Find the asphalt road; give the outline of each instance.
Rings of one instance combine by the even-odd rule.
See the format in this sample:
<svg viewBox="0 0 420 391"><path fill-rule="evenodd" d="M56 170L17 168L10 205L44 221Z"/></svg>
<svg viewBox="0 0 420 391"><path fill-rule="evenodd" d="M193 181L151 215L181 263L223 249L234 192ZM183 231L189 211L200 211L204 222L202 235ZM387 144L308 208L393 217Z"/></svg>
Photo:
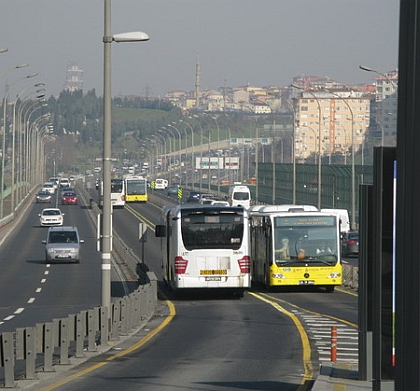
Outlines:
<svg viewBox="0 0 420 391"><path fill-rule="evenodd" d="M166 307L164 300L169 299L174 312L168 317L161 312L138 334L131 339L132 344L137 343L137 348L126 352L119 346L72 369L54 383L54 379L47 385L35 384L31 390L188 390L309 390L312 377L316 375L319 363L328 352L323 343L328 344L328 329L333 324L339 324L341 335L357 335L357 296L341 290L328 294L324 290L313 288L306 290L293 289L268 292L256 287L242 299L211 293L174 298L161 284L159 307ZM83 248L83 259L80 265L53 265L47 269L44 260L42 240L47 230L38 227L37 215L42 206L33 205L28 215L5 248L0 263L9 265L0 276L1 320L11 314L18 308L24 308L22 312L0 325L0 332L33 323L51 320L98 304L100 291L100 255L96 253L95 234L92 223L86 216L87 211L84 206L64 206L65 224L76 224L86 242ZM114 228L139 255L143 250L138 238L138 225L140 221L149 226L144 251L144 263L160 278L159 244L153 233L153 225L159 218L160 210L149 204L133 204L122 210L113 211ZM14 263L10 256L16 248L20 251ZM154 329L168 319L168 324L160 329ZM154 330L159 330L151 339L147 336ZM343 354L341 360L354 360ZM35 301L28 305L30 297L35 297ZM36 290L40 285L43 289L36 295ZM349 341L355 337L346 337Z"/></svg>
<svg viewBox="0 0 420 391"><path fill-rule="evenodd" d="M100 254L96 250L96 236L93 224L88 215L88 208L82 201L80 205L58 205L64 214L64 225L73 225L79 228L80 237L86 241L82 246L80 264L45 264L45 246L41 243L46 237L48 227L40 227L38 214L46 207L56 206L47 204L37 204L33 202L19 223L2 246L0 254L0 295L1 299L0 310L0 332L13 331L18 327L26 327L59 318L91 308L100 304L101 264Z"/></svg>

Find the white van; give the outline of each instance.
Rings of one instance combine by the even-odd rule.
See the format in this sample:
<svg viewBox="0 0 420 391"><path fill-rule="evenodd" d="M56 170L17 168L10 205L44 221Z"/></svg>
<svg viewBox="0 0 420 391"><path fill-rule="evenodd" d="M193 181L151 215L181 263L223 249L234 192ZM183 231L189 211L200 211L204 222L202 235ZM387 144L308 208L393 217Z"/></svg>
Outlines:
<svg viewBox="0 0 420 391"><path fill-rule="evenodd" d="M246 186L234 186L230 188L229 193L229 202L231 206L242 206L245 208L249 208L251 205L251 194L250 189Z"/></svg>
<svg viewBox="0 0 420 391"><path fill-rule="evenodd" d="M350 221L348 211L345 209L321 209L321 212L333 213L338 215L340 218L340 229L341 233L347 233L351 229L350 225Z"/></svg>

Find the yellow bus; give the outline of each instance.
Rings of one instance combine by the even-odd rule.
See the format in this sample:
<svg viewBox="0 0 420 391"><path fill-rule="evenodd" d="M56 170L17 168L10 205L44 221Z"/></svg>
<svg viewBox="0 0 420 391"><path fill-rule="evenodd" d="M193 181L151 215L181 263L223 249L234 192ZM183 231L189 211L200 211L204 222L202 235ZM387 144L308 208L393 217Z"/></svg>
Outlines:
<svg viewBox="0 0 420 391"><path fill-rule="evenodd" d="M303 287L314 286L325 287L327 292L333 292L335 287L342 284L342 269L340 245L340 219L337 214L320 212L314 207L291 205L274 205L268 206L253 207L250 211L251 225L251 253L253 282L263 283L268 289L272 287L299 286Z"/></svg>
<svg viewBox="0 0 420 391"><path fill-rule="evenodd" d="M147 202L148 200L147 183L147 179L141 176L129 176L125 178L125 202Z"/></svg>

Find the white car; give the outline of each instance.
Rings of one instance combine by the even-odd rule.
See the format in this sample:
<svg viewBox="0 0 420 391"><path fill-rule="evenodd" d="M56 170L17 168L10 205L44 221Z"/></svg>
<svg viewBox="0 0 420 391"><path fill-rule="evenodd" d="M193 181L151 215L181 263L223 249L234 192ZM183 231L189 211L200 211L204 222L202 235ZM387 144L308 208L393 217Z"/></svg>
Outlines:
<svg viewBox="0 0 420 391"><path fill-rule="evenodd" d="M63 217L64 215L59 208L45 208L39 216L40 218L40 225L43 226L62 226L63 224Z"/></svg>
<svg viewBox="0 0 420 391"><path fill-rule="evenodd" d="M212 200L210 203L210 205L225 206L230 206L229 202L228 201L220 200Z"/></svg>
<svg viewBox="0 0 420 391"><path fill-rule="evenodd" d="M55 192L55 184L52 182L45 182L42 187L42 191L47 191L51 194L53 195Z"/></svg>
<svg viewBox="0 0 420 391"><path fill-rule="evenodd" d="M59 182L60 183L60 187L63 188L72 186L71 185L70 180L67 178L61 178Z"/></svg>

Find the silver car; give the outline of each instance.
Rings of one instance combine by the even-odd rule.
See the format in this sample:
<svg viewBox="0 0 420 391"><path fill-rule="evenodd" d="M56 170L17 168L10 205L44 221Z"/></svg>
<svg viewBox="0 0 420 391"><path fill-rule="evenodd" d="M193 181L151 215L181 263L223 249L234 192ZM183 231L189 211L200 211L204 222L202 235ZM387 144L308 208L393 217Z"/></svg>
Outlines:
<svg viewBox="0 0 420 391"><path fill-rule="evenodd" d="M62 226L60 227L49 227L47 235L47 239L42 241L45 246L45 251L46 263L52 263L54 262L65 263L71 262L80 263L80 244L84 243L84 240L80 239L78 231L76 227L68 226Z"/></svg>

